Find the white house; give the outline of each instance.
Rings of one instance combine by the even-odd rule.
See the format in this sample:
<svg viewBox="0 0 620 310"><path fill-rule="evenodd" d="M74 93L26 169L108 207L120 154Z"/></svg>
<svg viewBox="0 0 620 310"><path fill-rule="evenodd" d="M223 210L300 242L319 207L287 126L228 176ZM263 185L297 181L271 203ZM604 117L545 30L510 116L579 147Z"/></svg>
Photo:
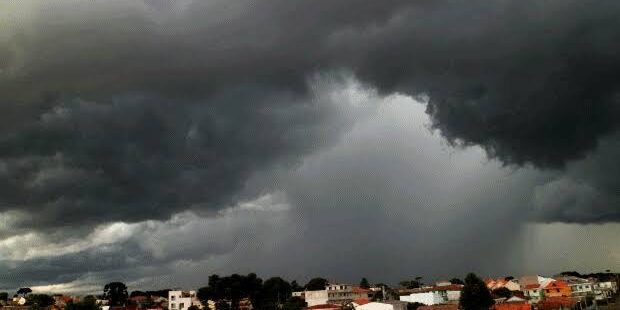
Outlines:
<svg viewBox="0 0 620 310"><path fill-rule="evenodd" d="M570 287L571 291L571 295L574 297L589 296L594 295L594 282L581 278L572 276L562 277L557 279L559 279L566 282Z"/></svg>
<svg viewBox="0 0 620 310"><path fill-rule="evenodd" d="M407 302L397 301L385 301L383 302L372 302L357 306L355 309L358 310L406 310L407 308Z"/></svg>
<svg viewBox="0 0 620 310"><path fill-rule="evenodd" d="M193 305L198 307L202 309L203 307L201 303L198 299L195 291L169 291L168 296L168 310L186 310Z"/></svg>
<svg viewBox="0 0 620 310"><path fill-rule="evenodd" d="M616 282L610 281L601 281L603 282L598 282L594 283L594 290L595 298L598 300L604 300L608 298L612 297L613 293L614 295L618 290Z"/></svg>
<svg viewBox="0 0 620 310"><path fill-rule="evenodd" d="M407 295L399 297L400 301L411 302L416 302L428 305L442 304L444 303L455 302L459 300L461 292L463 286L456 284L447 285L437 286L419 289Z"/></svg>
<svg viewBox="0 0 620 310"><path fill-rule="evenodd" d="M528 284L523 287L523 292L525 296L529 298L529 302L533 304L540 302L543 298L544 297L543 292L543 290L540 284Z"/></svg>
<svg viewBox="0 0 620 310"><path fill-rule="evenodd" d="M315 305L326 304L340 304L362 298L368 298L369 290L357 287L347 284L328 284L324 290L297 292L293 292L293 296L299 297L303 297L309 308Z"/></svg>

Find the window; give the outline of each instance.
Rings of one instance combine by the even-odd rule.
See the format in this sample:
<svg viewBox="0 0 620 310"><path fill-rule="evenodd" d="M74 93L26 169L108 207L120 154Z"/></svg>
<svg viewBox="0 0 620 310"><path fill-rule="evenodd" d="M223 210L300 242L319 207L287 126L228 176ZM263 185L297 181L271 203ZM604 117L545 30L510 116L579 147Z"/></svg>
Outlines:
<svg viewBox="0 0 620 310"><path fill-rule="evenodd" d="M533 293L536 294L537 292L537 290L533 290Z"/></svg>
<svg viewBox="0 0 620 310"><path fill-rule="evenodd" d="M174 301L175 300L175 296L173 296L175 295L171 296L171 300Z"/></svg>
<svg viewBox="0 0 620 310"><path fill-rule="evenodd" d="M171 303L171 309L176 309L176 304L175 303Z"/></svg>
<svg viewBox="0 0 620 310"><path fill-rule="evenodd" d="M180 303L179 305L179 309L182 310L184 307L184 303Z"/></svg>
<svg viewBox="0 0 620 310"><path fill-rule="evenodd" d="M556 289L556 293L557 291L559 294L560 290L561 289Z"/></svg>

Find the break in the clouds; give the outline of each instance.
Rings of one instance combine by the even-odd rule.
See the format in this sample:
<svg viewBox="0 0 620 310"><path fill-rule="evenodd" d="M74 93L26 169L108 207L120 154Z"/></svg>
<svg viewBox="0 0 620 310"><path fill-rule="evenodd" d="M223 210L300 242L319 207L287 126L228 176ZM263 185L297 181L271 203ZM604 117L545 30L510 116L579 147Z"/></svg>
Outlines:
<svg viewBox="0 0 620 310"><path fill-rule="evenodd" d="M107 279L136 262L151 261L154 267L177 263L182 257L169 257L164 244L146 248L136 239L152 229L188 212L201 219L211 219L241 202L281 192L296 229L280 229L285 236L306 236L296 244L313 244L317 251L332 251L337 245L315 239L296 228L317 227L328 233L335 226L354 233L356 225L345 220L352 212L360 223L390 232L393 244L373 235L351 233L341 240L362 246L364 239L386 244L386 250L408 242L435 254L464 243L462 236L475 237L480 226L518 232L523 222L605 223L619 221L617 168L619 111L620 5L614 1L446 1L358 1L213 0L197 1L1 2L0 7L0 254L5 269L32 279L33 286L48 281L74 286L85 278L62 267L100 251L113 253L100 264L92 263L94 271L79 270L93 279ZM212 247L179 252L191 259L206 259L209 253L240 253L224 245L241 243L214 234ZM436 227L449 227L459 233L436 233L431 246L405 233L408 228L421 236ZM462 247L465 259L449 262L457 273L474 264L475 254ZM483 252L501 244L500 240L486 235L475 247ZM385 117L380 110L398 101L393 111L406 119ZM330 272L300 258L312 271ZM426 110L411 112L406 103ZM405 123L426 125L411 130ZM273 233L256 242L270 242ZM501 267L488 261L489 271ZM187 234L188 245L199 243ZM471 223L459 223L463 217L474 219ZM430 261L411 260L429 267ZM453 151L457 159L441 155ZM236 265L253 267L241 259ZM340 274L349 277L354 268ZM283 264L272 257L275 267Z"/></svg>

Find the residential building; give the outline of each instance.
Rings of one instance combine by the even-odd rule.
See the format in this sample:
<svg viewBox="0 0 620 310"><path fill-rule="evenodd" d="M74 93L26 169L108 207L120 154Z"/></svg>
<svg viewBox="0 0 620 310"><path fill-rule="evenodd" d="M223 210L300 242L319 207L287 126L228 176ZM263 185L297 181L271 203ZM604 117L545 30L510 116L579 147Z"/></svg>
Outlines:
<svg viewBox="0 0 620 310"><path fill-rule="evenodd" d="M384 301L382 302L371 302L355 307L356 310L407 310L407 302L397 301Z"/></svg>
<svg viewBox="0 0 620 310"><path fill-rule="evenodd" d="M341 306L340 305L330 304L319 304L317 305L309 306L303 309L306 310L341 310Z"/></svg>
<svg viewBox="0 0 620 310"><path fill-rule="evenodd" d="M198 307L202 309L202 304L198 299L195 291L183 291L177 290L179 291L168 291L168 310L186 310L193 305Z"/></svg>
<svg viewBox="0 0 620 310"><path fill-rule="evenodd" d="M541 285L537 283L535 284L529 284L524 286L523 288L523 292L525 296L525 297L529 298L530 303L533 304L540 302L544 297L544 290L541 286Z"/></svg>
<svg viewBox="0 0 620 310"><path fill-rule="evenodd" d="M493 290L501 288L506 288L512 291L517 291L521 290L521 287L519 283L519 280L513 279L499 278L497 279L489 279L485 280L488 289L492 291Z"/></svg>
<svg viewBox="0 0 620 310"><path fill-rule="evenodd" d="M603 282L598 282L594 283L594 290L595 298L598 300L604 300L608 298L611 298L613 294L617 293L618 290L617 283L612 281L601 281Z"/></svg>
<svg viewBox="0 0 620 310"><path fill-rule="evenodd" d="M292 296L301 297L306 301L308 307L324 304L336 304L340 305L346 303L351 302L356 299L364 298L368 298L370 290L357 287L347 284L328 284L324 290L309 291L305 291L302 293L298 292L294 292Z"/></svg>
<svg viewBox="0 0 620 310"><path fill-rule="evenodd" d="M544 287L544 294L545 298L556 297L570 297L572 296L572 292L570 286L564 281L560 280L556 280L551 282L550 282L545 286Z"/></svg>
<svg viewBox="0 0 620 310"><path fill-rule="evenodd" d="M588 280L582 278L571 276L562 277L557 279L564 281L569 285L571 292L571 296L575 297L594 296L594 283Z"/></svg>
<svg viewBox="0 0 620 310"><path fill-rule="evenodd" d="M399 297L400 301L421 303L427 305L433 305L454 302L458 302L463 286L456 284L452 284L448 285L445 285L416 289L402 291L410 294Z"/></svg>

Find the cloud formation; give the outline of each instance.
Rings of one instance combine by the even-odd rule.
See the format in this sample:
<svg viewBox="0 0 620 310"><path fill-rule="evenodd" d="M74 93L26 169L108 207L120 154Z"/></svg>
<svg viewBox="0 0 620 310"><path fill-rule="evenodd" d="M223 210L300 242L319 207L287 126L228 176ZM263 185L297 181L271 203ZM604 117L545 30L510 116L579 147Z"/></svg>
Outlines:
<svg viewBox="0 0 620 310"><path fill-rule="evenodd" d="M252 212L260 202L240 207L240 202L262 197L292 216L295 228L281 229L295 241L317 251L337 251L342 243L353 244L347 255L380 258L358 249L368 242L382 245L388 251L406 243L443 257L456 273L476 263L477 253L507 242L494 236L481 237L474 249L461 245L478 235L480 225L510 235L525 221L585 223L619 222L617 172L620 69L620 4L614 1L469 1L466 5L453 1L290 1L284 0L142 1L98 1L86 4L60 0L48 3L2 1L0 24L0 265L0 270L10 270L6 287L19 284L17 277L29 278L32 284L65 283L65 290L82 283L117 277L147 261L138 273L163 275L182 264L189 275L197 263L218 255L250 269L255 265L232 254L258 253L249 236L207 219L231 217L243 225L249 220L225 212ZM232 235L209 235L209 246L196 249L203 227L196 222L204 220ZM302 250L294 261L318 273L334 271ZM390 231L391 241L357 229L351 218L379 231ZM334 275L346 277L369 266L368 262ZM188 239L188 248L169 247L169 239ZM282 251L271 233L261 240ZM275 272L283 263L275 260L263 269ZM429 230L442 237L426 245ZM463 255L452 259L445 248L456 249ZM429 258L409 262L432 265ZM454 158L444 155L460 145ZM270 198L280 192L286 203ZM395 268L386 272L394 277L402 271ZM343 255L334 261L344 264L348 256ZM489 256L488 269L496 267ZM431 119L428 125L420 109ZM188 212L200 219L184 217ZM439 139L450 142L440 147Z"/></svg>

